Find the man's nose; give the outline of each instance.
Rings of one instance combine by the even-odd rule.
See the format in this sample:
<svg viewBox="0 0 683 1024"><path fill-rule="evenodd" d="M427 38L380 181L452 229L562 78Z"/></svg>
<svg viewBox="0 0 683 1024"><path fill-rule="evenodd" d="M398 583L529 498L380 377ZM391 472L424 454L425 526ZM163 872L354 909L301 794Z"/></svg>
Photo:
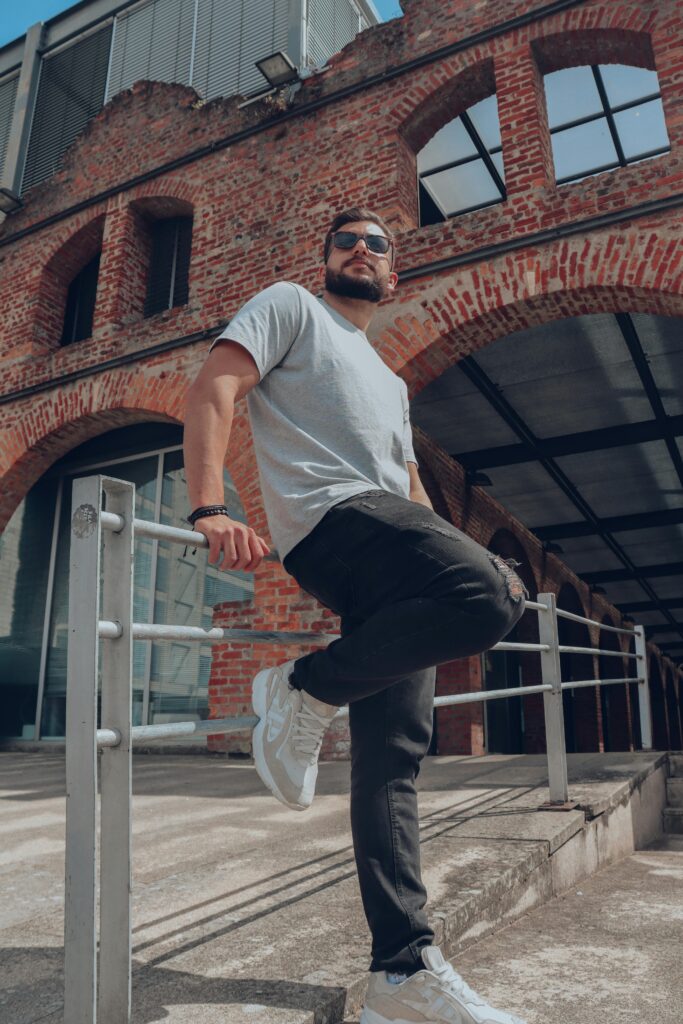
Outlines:
<svg viewBox="0 0 683 1024"><path fill-rule="evenodd" d="M354 255L358 252L364 253L365 255L369 254L369 250L366 242L364 238L359 238L355 244L352 251ZM362 245L362 249L358 248Z"/></svg>

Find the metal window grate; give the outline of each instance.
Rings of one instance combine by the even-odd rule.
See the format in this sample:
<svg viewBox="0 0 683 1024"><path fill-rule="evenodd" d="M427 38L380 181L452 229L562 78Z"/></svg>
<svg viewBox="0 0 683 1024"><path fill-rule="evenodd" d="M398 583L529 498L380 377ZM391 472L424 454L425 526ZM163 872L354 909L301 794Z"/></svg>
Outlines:
<svg viewBox="0 0 683 1024"><path fill-rule="evenodd" d="M144 316L148 317L167 309L186 304L188 300L192 226L192 217L177 217L154 222L152 226L152 249L147 294L144 311Z"/></svg>

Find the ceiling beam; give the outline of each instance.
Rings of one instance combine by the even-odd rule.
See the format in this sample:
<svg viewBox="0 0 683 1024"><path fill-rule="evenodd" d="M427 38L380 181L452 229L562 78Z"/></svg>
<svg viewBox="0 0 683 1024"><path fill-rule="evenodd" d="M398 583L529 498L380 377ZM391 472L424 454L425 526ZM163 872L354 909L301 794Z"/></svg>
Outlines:
<svg viewBox="0 0 683 1024"><path fill-rule="evenodd" d="M616 606L622 613L629 614L633 612L645 612L657 610L656 606L652 602L640 601L616 604ZM670 610L683 608L683 597L671 599L662 599L661 604Z"/></svg>
<svg viewBox="0 0 683 1024"><path fill-rule="evenodd" d="M576 537L584 537L598 534L646 529L679 524L683 523L683 508L659 510L651 512L596 519L595 525L584 520L575 522L555 524L539 527L532 527L532 532L542 541Z"/></svg>
<svg viewBox="0 0 683 1024"><path fill-rule="evenodd" d="M663 607L656 592L609 530L604 527L594 511L575 486L553 459L543 456L538 450L538 439L528 425L504 397L501 390L486 374L472 356L466 356L457 363L461 370L476 387L497 413L526 446L532 447L540 463L554 482L569 499L579 512L594 528L603 541L625 568L631 571L646 594L657 606L667 621L678 626L671 612ZM680 633L683 640L683 626Z"/></svg>
<svg viewBox="0 0 683 1024"><path fill-rule="evenodd" d="M581 578L588 584L593 583L620 582L636 579L632 572L624 569L613 569L580 574ZM670 562L665 564L638 566L639 577L654 578L673 576L683 574L683 562ZM659 611L666 604L665 600L659 599L655 606Z"/></svg>
<svg viewBox="0 0 683 1024"><path fill-rule="evenodd" d="M536 452L526 444L513 444L460 453L451 453L451 457L457 460L467 469L477 470L518 464L533 461L537 458L537 451L550 458L627 446L657 440L665 440L670 436L683 436L683 415L668 418L668 425L660 423L657 419L562 435L537 440Z"/></svg>
<svg viewBox="0 0 683 1024"><path fill-rule="evenodd" d="M669 419L664 408L658 388L651 371L647 357L644 351L630 313L617 313L615 316L621 332L641 381L656 419L666 432L665 440L667 448L680 482L683 487L683 459L669 425Z"/></svg>

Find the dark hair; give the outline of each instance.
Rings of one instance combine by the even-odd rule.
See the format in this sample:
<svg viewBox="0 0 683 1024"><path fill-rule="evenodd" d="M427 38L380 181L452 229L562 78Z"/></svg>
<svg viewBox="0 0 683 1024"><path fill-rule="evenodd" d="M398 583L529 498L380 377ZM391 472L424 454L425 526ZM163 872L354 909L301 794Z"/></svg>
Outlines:
<svg viewBox="0 0 683 1024"><path fill-rule="evenodd" d="M377 224L391 241L392 255L392 266L395 259L395 246L393 233L385 221L377 214L367 208L361 207L352 207L341 212L335 216L325 237L324 246L324 260L327 264L332 244L332 235L346 224L354 222L367 221Z"/></svg>

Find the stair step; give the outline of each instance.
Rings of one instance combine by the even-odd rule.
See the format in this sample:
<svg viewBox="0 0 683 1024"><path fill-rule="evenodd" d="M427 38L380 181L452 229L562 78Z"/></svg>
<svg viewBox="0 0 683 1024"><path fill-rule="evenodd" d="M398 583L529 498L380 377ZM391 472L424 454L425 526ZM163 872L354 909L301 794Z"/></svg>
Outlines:
<svg viewBox="0 0 683 1024"><path fill-rule="evenodd" d="M663 812L663 824L665 833L674 834L683 834L683 808L676 808L666 807Z"/></svg>
<svg viewBox="0 0 683 1024"><path fill-rule="evenodd" d="M667 780L667 802L670 807L675 808L679 808L683 807L683 777L669 777Z"/></svg>
<svg viewBox="0 0 683 1024"><path fill-rule="evenodd" d="M669 763L672 776L681 777L683 778L683 753L671 753L669 756Z"/></svg>

